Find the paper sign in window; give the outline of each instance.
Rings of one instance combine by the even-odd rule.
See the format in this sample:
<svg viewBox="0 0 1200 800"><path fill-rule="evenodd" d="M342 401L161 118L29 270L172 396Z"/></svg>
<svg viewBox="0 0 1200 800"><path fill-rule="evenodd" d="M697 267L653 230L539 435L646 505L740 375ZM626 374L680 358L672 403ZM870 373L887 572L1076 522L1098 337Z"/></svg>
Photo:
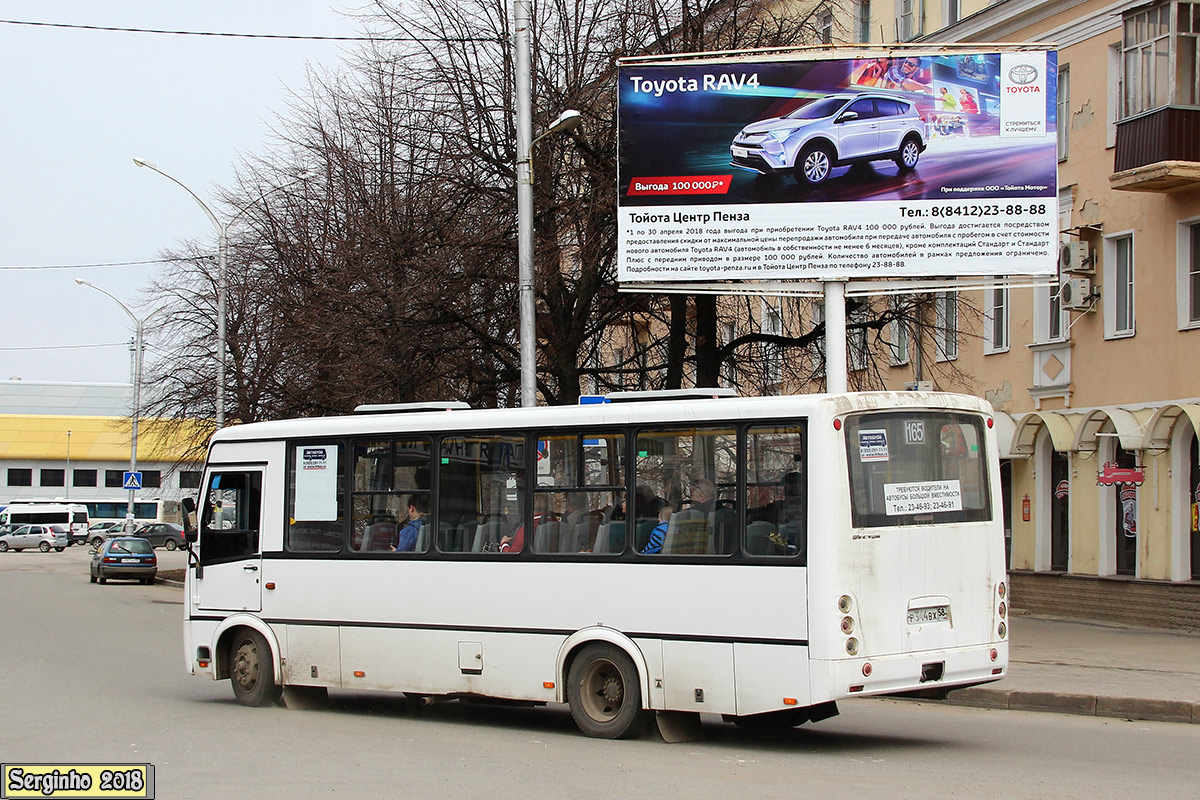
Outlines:
<svg viewBox="0 0 1200 800"><path fill-rule="evenodd" d="M336 446L302 445L296 447L296 466L294 504L294 516L296 520L313 521L334 521L338 519L338 450Z"/></svg>
<svg viewBox="0 0 1200 800"><path fill-rule="evenodd" d="M885 462L889 460L887 433L886 429L871 429L858 431L859 445L859 457L861 462Z"/></svg>
<svg viewBox="0 0 1200 800"><path fill-rule="evenodd" d="M962 510L962 502L960 480L944 481L883 484L886 515L890 516L931 513Z"/></svg>

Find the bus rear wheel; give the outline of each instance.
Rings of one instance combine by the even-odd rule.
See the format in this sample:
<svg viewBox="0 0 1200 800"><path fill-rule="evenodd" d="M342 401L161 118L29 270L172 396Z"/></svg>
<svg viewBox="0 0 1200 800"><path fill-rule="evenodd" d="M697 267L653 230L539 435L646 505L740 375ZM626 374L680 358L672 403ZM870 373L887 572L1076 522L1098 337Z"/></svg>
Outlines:
<svg viewBox="0 0 1200 800"><path fill-rule="evenodd" d="M259 632L249 628L241 628L235 634L230 645L230 676L235 697L240 704L255 707L276 703L281 696L282 687L276 684L271 650L265 639Z"/></svg>
<svg viewBox="0 0 1200 800"><path fill-rule="evenodd" d="M588 736L611 739L624 738L634 733L641 713L641 692L638 672L631 658L620 647L607 643L594 643L585 647L573 661L568 676L567 697L572 716L580 730Z"/></svg>

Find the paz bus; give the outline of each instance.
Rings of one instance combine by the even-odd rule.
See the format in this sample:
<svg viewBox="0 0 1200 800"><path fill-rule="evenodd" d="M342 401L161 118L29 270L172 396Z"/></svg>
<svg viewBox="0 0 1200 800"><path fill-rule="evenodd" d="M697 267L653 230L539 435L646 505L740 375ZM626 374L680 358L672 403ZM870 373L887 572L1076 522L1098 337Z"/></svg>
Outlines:
<svg viewBox="0 0 1200 800"><path fill-rule="evenodd" d="M567 703L580 730L593 737L624 738L652 711L662 719L708 711L747 727L789 727L835 715L838 699L874 695L944 696L948 690L1001 679L1008 663L1004 546L997 453L991 405L973 396L918 392L736 398L707 391L666 401L628 392L600 405L474 410L455 403L360 407L353 415L257 423L220 429L210 442L186 582L185 662L191 674L230 680L237 701L252 706L333 689L399 691L426 701L476 696L538 704Z"/></svg>

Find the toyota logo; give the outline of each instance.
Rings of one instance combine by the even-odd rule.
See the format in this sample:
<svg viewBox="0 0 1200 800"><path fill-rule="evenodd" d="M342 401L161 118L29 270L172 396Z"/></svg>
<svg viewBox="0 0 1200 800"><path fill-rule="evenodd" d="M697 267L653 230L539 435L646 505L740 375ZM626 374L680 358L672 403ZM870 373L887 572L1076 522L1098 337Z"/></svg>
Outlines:
<svg viewBox="0 0 1200 800"><path fill-rule="evenodd" d="M1023 85L1027 85L1032 83L1038 78L1039 74L1037 68L1029 64L1018 64L1009 69L1008 77L1014 84Z"/></svg>

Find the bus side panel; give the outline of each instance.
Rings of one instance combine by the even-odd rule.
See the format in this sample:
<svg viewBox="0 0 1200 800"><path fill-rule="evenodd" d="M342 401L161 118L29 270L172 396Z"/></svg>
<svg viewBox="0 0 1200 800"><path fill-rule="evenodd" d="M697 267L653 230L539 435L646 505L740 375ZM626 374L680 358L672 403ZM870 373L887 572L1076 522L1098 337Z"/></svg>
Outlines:
<svg viewBox="0 0 1200 800"><path fill-rule="evenodd" d="M670 677L664 681L666 709L674 711L687 711L732 714L737 711L734 675L734 645L729 643L693 642L665 640L662 646L664 674Z"/></svg>
<svg viewBox="0 0 1200 800"><path fill-rule="evenodd" d="M284 630L279 634L285 662L283 669L283 683L293 685L321 686L338 688L342 686L342 677L339 627L329 625L285 625L276 627Z"/></svg>
<svg viewBox="0 0 1200 800"><path fill-rule="evenodd" d="M809 651L807 646L739 643L734 646L737 703L736 713L740 715L755 714L786 708L784 698L793 699L799 707L810 705Z"/></svg>

